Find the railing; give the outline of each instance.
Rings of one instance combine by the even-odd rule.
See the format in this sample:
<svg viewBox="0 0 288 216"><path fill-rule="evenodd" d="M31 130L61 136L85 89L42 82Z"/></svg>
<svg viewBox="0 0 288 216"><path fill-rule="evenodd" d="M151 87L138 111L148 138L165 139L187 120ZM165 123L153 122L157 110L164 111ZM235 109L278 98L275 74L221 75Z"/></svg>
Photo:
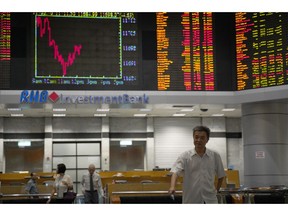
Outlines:
<svg viewBox="0 0 288 216"><path fill-rule="evenodd" d="M0 193L0 203L20 203L24 204L43 203L47 203L47 202L51 195L50 193L38 194L6 194ZM74 200L75 202L74 198L55 198L57 197L53 198L52 199L50 203L75 203Z"/></svg>
<svg viewBox="0 0 288 216"><path fill-rule="evenodd" d="M117 204L124 203L181 203L182 201L182 191L175 191L175 195L171 195L166 191L115 191L111 193L111 196L110 203L119 203Z"/></svg>
<svg viewBox="0 0 288 216"><path fill-rule="evenodd" d="M39 197L44 197L48 199L49 198L51 194L0 194L0 198L4 198L17 197L24 197L28 198Z"/></svg>
<svg viewBox="0 0 288 216"><path fill-rule="evenodd" d="M167 195L169 194L168 191L116 191L111 193L113 194L111 195L116 195L125 194L127 195L130 194L128 195L135 194L133 195L138 194L163 194ZM175 191L175 194L182 194L182 191Z"/></svg>
<svg viewBox="0 0 288 216"><path fill-rule="evenodd" d="M221 189L219 193L221 197L222 203L228 203L227 201L227 197L230 196L232 200L230 201L237 203L249 203L253 204L262 203L288 203L288 189L287 187L277 188L264 187L260 188L255 188L233 189Z"/></svg>

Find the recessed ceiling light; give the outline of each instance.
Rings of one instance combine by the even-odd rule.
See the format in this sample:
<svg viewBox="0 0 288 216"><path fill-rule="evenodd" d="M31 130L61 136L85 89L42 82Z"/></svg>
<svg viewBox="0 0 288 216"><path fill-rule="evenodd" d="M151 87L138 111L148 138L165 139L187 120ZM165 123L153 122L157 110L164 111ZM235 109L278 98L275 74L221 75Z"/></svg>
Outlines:
<svg viewBox="0 0 288 216"><path fill-rule="evenodd" d="M148 114L134 114L135 117L144 117Z"/></svg>
<svg viewBox="0 0 288 216"><path fill-rule="evenodd" d="M172 115L175 117L179 117L184 116L187 114L181 113L177 113Z"/></svg>
<svg viewBox="0 0 288 216"><path fill-rule="evenodd" d="M9 108L6 110L11 111L21 111L21 108Z"/></svg>
<svg viewBox="0 0 288 216"><path fill-rule="evenodd" d="M109 108L103 109L105 108L101 109L99 109L101 108L97 109L97 111L102 112L109 112L111 110Z"/></svg>
<svg viewBox="0 0 288 216"><path fill-rule="evenodd" d="M53 117L65 117L67 115L65 114L53 114Z"/></svg>
<svg viewBox="0 0 288 216"><path fill-rule="evenodd" d="M100 113L102 114L97 113L93 115L95 116L93 117L103 117L108 116L104 113Z"/></svg>
<svg viewBox="0 0 288 216"><path fill-rule="evenodd" d="M53 108L53 111L58 112L65 112L66 110L66 108Z"/></svg>
<svg viewBox="0 0 288 216"><path fill-rule="evenodd" d="M235 111L235 108L223 108L222 111L227 111L227 112L231 111Z"/></svg>
<svg viewBox="0 0 288 216"><path fill-rule="evenodd" d="M141 112L150 112L152 110L150 109L146 108L148 109L140 109Z"/></svg>
<svg viewBox="0 0 288 216"><path fill-rule="evenodd" d="M179 111L184 112L191 112L195 109L192 108L188 109L190 108L185 108L187 109L182 109Z"/></svg>
<svg viewBox="0 0 288 216"><path fill-rule="evenodd" d="M211 115L215 117L218 116L216 117L224 116L224 114L213 114Z"/></svg>
<svg viewBox="0 0 288 216"><path fill-rule="evenodd" d="M23 117L25 115L23 114L11 114L11 117Z"/></svg>

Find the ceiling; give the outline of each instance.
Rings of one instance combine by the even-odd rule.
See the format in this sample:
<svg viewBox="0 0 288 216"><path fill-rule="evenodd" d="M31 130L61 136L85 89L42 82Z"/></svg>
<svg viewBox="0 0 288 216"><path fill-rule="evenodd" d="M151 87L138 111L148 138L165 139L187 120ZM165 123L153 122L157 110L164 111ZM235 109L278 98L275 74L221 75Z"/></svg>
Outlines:
<svg viewBox="0 0 288 216"><path fill-rule="evenodd" d="M82 104L65 105L56 107L51 104L40 105L30 104L14 105L16 104L0 104L0 117L53 117L53 114L59 115L54 117L63 117L62 114L64 114L68 117L138 117L173 117L175 114L179 117L211 117L215 115L222 117L241 117L241 105L236 105L202 104L180 105L174 104L167 104L123 105L106 105L98 108L94 106ZM236 110L230 111L223 111L224 108L233 108ZM133 116L136 114L140 114L140 116Z"/></svg>

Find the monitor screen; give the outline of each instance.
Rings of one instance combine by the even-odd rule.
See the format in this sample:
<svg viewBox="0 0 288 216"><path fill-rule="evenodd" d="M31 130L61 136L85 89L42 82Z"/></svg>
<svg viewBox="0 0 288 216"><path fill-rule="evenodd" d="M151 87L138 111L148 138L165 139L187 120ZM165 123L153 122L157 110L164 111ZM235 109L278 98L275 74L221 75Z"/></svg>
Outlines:
<svg viewBox="0 0 288 216"><path fill-rule="evenodd" d="M19 13L13 12L11 13L0 13L1 29L0 52L0 89L18 90L25 89L82 90L141 90L164 91L236 91L235 13L187 12L171 12L167 13L161 12L138 13L128 12L55 12Z"/></svg>

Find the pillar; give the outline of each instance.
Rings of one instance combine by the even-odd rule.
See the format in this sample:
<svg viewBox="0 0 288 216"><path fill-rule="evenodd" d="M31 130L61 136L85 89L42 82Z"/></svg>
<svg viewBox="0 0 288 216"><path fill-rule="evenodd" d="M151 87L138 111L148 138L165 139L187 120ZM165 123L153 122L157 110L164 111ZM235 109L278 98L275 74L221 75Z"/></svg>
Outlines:
<svg viewBox="0 0 288 216"><path fill-rule="evenodd" d="M244 162L244 185L247 187L256 187L276 185L288 185L288 119L287 104L283 102L271 101L269 102L262 102L242 104L242 122Z"/></svg>

